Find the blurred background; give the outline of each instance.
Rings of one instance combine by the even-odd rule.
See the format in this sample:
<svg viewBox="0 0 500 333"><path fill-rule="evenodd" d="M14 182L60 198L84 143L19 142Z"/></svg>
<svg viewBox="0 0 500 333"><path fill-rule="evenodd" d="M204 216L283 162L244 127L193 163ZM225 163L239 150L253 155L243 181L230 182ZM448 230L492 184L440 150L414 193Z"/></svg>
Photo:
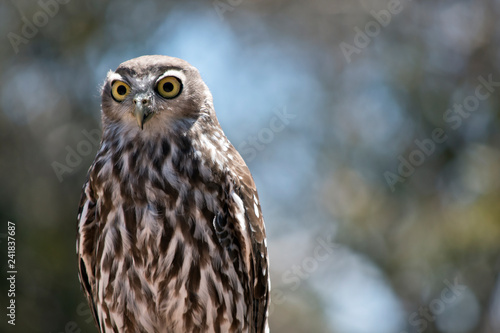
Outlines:
<svg viewBox="0 0 500 333"><path fill-rule="evenodd" d="M78 282L75 249L76 219L80 192L100 139L99 89L108 71L131 58L146 54L164 54L182 58L197 67L212 92L218 117L225 133L242 154L254 176L259 192L267 227L272 281L271 332L390 333L437 332L449 333L500 332L500 48L500 1L323 0L313 1L258 0L150 1L13 0L0 2L0 210L2 261L1 297L3 311L7 312L7 220L16 223L16 327L7 324L6 315L0 322L0 332L96 332Z"/></svg>

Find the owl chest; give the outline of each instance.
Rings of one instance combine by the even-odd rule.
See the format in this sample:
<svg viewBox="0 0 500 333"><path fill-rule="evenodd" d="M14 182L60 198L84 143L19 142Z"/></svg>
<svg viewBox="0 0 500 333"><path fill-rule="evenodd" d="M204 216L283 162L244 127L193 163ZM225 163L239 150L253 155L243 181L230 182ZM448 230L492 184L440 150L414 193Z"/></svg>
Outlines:
<svg viewBox="0 0 500 333"><path fill-rule="evenodd" d="M186 331L185 327L205 327L209 332L215 324L230 331L231 325L241 331L245 330L237 325L245 323L248 309L244 301L245 288L238 278L237 272L225 250L221 246L213 230L213 214L206 205L197 206L194 192L191 199L179 199L176 205L172 205L156 203L139 206L120 205L115 203L115 207L109 214L101 236L100 247L102 251L100 262L99 298L110 308L118 304L130 304L131 308L127 313L133 314L144 327L151 324L162 328L161 323L172 323L171 331ZM119 311L114 315L119 316Z"/></svg>
<svg viewBox="0 0 500 333"><path fill-rule="evenodd" d="M242 326L249 310L244 301L246 289L238 277L238 273L226 250L220 243L214 230L214 216L222 210L221 195L223 191L221 182L202 176L209 173L194 164L187 163L182 167L175 167L168 159L160 166L149 168L132 167L130 163L113 163L101 170L100 177L110 181L99 188L100 198L99 211L102 228L98 252L102 279L99 283L99 298L110 307L116 304L130 304L131 308L127 313L133 313L144 326L163 327L165 322L172 323L171 331L190 331L196 327L205 327L208 332L215 325L229 332L231 326L237 331L245 331ZM146 331L163 331L148 328Z"/></svg>
<svg viewBox="0 0 500 333"><path fill-rule="evenodd" d="M164 214L147 207L134 209L134 214L128 213L125 206L109 214L119 216L123 215L123 219L118 218L102 233L103 245L103 253L100 265L102 278L99 283L99 297L109 309L118 304L129 304L126 313L135 317L138 326L151 328L146 331L187 332L199 327L211 332L215 326L228 331L246 331L243 327L248 310L247 306L244 302L244 288L237 277L237 273L228 256L220 247L208 221L200 210L195 210L194 215L179 216L172 211L166 209ZM108 314L119 324L126 318L120 318L120 311ZM121 245L113 244L119 239L123 240ZM135 221L127 220L134 215Z"/></svg>

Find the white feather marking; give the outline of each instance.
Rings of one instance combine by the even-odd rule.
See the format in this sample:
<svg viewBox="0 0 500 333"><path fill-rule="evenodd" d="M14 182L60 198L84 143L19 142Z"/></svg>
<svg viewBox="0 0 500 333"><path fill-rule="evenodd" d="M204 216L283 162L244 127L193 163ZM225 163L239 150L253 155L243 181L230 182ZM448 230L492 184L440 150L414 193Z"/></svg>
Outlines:
<svg viewBox="0 0 500 333"><path fill-rule="evenodd" d="M251 267L250 258L250 246L251 242L249 238L249 234L246 230L246 226L245 211L242 199L232 190L231 196L235 203L236 207L235 217L239 224L244 238L245 239L244 244L244 248L246 255L244 259L246 267Z"/></svg>
<svg viewBox="0 0 500 333"><path fill-rule="evenodd" d="M256 217L259 218L260 216L259 210L257 205L258 204L254 203L254 209Z"/></svg>
<svg viewBox="0 0 500 333"><path fill-rule="evenodd" d="M238 210L236 213L236 216L235 216L239 223L242 231L245 231L246 229L246 223L244 215L244 208L243 203L241 199L236 193L232 192L232 197L237 206Z"/></svg>

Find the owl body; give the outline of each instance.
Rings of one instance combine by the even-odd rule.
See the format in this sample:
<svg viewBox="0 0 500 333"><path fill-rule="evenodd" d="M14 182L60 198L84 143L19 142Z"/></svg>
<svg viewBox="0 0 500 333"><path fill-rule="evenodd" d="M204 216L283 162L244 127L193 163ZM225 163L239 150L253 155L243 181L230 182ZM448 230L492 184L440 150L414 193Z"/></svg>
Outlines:
<svg viewBox="0 0 500 333"><path fill-rule="evenodd" d="M103 138L96 158L90 169L83 190L79 214L77 247L80 269L80 279L101 332L263 332L267 330L267 312L269 300L269 281L264 226L257 193L251 175L241 157L224 135L213 110L212 98L196 69L180 59L161 56L144 56L121 64L116 71L109 74L103 89Z"/></svg>

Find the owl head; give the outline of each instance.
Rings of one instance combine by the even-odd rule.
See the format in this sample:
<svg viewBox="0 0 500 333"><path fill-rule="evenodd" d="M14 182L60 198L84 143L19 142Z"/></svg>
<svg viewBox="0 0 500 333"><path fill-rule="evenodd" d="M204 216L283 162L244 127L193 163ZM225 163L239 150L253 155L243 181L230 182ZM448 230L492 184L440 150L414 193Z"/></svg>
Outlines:
<svg viewBox="0 0 500 333"><path fill-rule="evenodd" d="M120 64L116 70L109 72L102 89L102 114L104 130L108 126L118 127L124 130L154 133L186 130L202 115L214 117L211 93L203 81L197 69L184 60L172 57L157 55L149 55L132 59Z"/></svg>

